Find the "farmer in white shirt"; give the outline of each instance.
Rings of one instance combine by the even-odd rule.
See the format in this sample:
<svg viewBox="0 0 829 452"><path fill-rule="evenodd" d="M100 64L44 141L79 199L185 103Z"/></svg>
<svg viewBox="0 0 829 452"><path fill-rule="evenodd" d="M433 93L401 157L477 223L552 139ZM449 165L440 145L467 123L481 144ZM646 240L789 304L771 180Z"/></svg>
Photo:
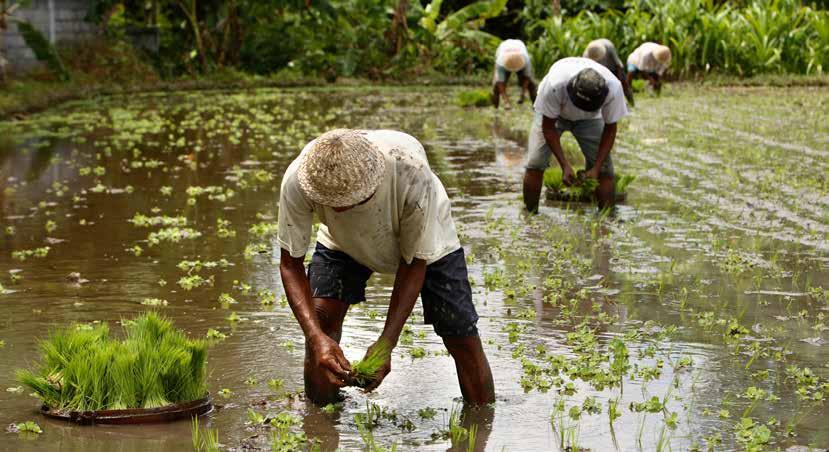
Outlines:
<svg viewBox="0 0 829 452"><path fill-rule="evenodd" d="M602 38L591 41L586 48L582 56L585 58L589 58L601 64L610 70L622 84L625 97L631 105L635 105L632 91L628 83L625 68L613 43L609 39Z"/></svg>
<svg viewBox="0 0 829 452"><path fill-rule="evenodd" d="M382 353L385 363L366 390L378 387L391 368L391 354L419 295L422 299L425 323L432 324L455 362L462 394L467 402L486 405L494 400L494 387L489 364L482 348L476 325L478 318L472 299L464 254L457 235L446 190L431 170L423 147L416 139L404 133L386 130L366 131L340 129L327 132L309 143L287 169L281 184L278 239L281 249L280 271L288 301L305 335L306 353L304 374L306 394L314 403L325 404L337 399L340 388L349 383L351 368L339 345L343 320L350 305L364 301L366 282L373 272L396 275L384 329L379 338L369 349ZM315 250L306 275L303 261L309 247L314 215L320 223Z"/></svg>
<svg viewBox="0 0 829 452"><path fill-rule="evenodd" d="M661 78L670 66L671 58L671 50L666 46L651 42L646 42L635 49L629 56L627 60L627 82L630 86L634 77L637 76L648 79L652 88L658 94L661 90Z"/></svg>
<svg viewBox="0 0 829 452"><path fill-rule="evenodd" d="M559 60L552 66L540 85L539 94L534 104L536 115L529 137L527 161L523 187L525 207L532 212L537 211L544 173L550 162L550 154L554 155L562 170L564 184L569 185L574 183L575 177L572 167L565 157L560 142L560 135L565 131L570 131L576 139L585 158L586 168L585 177L599 180L597 195L600 209L610 206L614 203L614 172L610 153L615 141L618 121L628 114L621 83L606 67L588 58L569 57Z"/></svg>
<svg viewBox="0 0 829 452"><path fill-rule="evenodd" d="M509 39L502 42L496 50L495 67L493 78L493 103L497 109L500 103L500 96L504 99L505 108L510 108L511 104L507 95L506 85L511 73L516 73L521 91L519 103L523 103L527 92L534 103L536 96L536 86L534 81L531 60L525 45L521 40Z"/></svg>

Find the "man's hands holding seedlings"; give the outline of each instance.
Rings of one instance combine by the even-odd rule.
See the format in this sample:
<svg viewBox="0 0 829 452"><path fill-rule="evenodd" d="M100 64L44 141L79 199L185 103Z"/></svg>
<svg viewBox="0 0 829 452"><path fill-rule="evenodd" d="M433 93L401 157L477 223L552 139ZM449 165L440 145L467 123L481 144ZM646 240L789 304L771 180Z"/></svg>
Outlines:
<svg viewBox="0 0 829 452"><path fill-rule="evenodd" d="M391 371L391 348L380 339L368 348L364 360L372 356L376 356L376 359L382 359L382 363L368 386L364 388L364 392L370 392L377 388Z"/></svg>
<svg viewBox="0 0 829 452"><path fill-rule="evenodd" d="M345 357L338 343L325 334L321 334L309 340L309 345L312 353L310 355L314 361L314 367L321 369L325 379L329 383L338 387L342 387L346 386L351 370L351 366L349 362Z"/></svg>

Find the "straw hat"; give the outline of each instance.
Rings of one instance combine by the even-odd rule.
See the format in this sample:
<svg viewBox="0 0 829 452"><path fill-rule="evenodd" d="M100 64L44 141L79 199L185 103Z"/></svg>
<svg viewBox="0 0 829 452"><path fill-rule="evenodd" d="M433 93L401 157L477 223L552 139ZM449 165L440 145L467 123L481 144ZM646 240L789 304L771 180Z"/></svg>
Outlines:
<svg viewBox="0 0 829 452"><path fill-rule="evenodd" d="M667 66L670 62L672 57L670 49L666 46L660 44L653 52L654 57L658 62L664 66Z"/></svg>
<svg viewBox="0 0 829 452"><path fill-rule="evenodd" d="M349 207L363 202L373 194L384 178L385 172L385 157L381 150L366 138L363 132L349 129L336 129L325 133L316 139L310 148L303 153L297 172L298 181L304 194L315 203L332 207Z"/></svg>
<svg viewBox="0 0 829 452"><path fill-rule="evenodd" d="M509 52L504 57L504 68L511 72L517 72L523 69L526 64L524 56L519 52Z"/></svg>
<svg viewBox="0 0 829 452"><path fill-rule="evenodd" d="M602 42L595 40L589 43L585 51L584 57L591 59L595 61L598 61L604 58L606 53L606 49Z"/></svg>

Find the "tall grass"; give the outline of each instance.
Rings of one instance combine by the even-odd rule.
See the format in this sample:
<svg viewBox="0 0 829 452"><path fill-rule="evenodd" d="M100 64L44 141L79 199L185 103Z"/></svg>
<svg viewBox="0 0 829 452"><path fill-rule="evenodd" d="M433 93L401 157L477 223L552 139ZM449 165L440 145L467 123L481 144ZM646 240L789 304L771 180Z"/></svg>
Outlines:
<svg viewBox="0 0 829 452"><path fill-rule="evenodd" d="M709 0L626 0L624 11L612 10L599 14L585 10L572 17L544 19L531 24L528 31L538 39L530 40L529 50L535 66L543 75L553 62L563 57L580 55L589 41L601 37L606 37L614 42L623 61L641 42L654 41L668 45L673 52L672 71L677 76L688 76L699 73L714 72L745 76L766 73L820 74L829 70L829 12L806 7L798 0L749 0L741 7L735 7L732 3Z"/></svg>
<svg viewBox="0 0 829 452"><path fill-rule="evenodd" d="M195 400L203 397L207 394L206 378L207 344L204 340L189 340L183 332L174 328L169 320L153 312L140 315L135 320L123 321L125 335L123 340L111 339L107 325L90 326L80 325L57 331L40 343L41 359L35 370L17 370L17 379L36 393L43 403L53 409L77 411L136 408L156 408L174 403Z"/></svg>

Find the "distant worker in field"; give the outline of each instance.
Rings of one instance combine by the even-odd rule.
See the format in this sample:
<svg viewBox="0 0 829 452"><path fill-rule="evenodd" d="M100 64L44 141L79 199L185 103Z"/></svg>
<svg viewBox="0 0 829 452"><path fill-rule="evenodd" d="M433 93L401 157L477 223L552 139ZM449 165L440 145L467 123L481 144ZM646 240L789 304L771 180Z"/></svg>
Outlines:
<svg viewBox="0 0 829 452"><path fill-rule="evenodd" d="M634 99L632 90L628 82L624 64L623 64L613 43L609 39L602 38L590 42L586 48L582 56L585 58L589 58L601 64L613 73L622 84L624 94L630 104L634 106Z"/></svg>
<svg viewBox="0 0 829 452"><path fill-rule="evenodd" d="M658 95L661 91L661 78L670 66L672 57L670 49L666 46L651 42L646 42L635 49L629 56L627 60L627 84L631 85L632 81L635 76L639 76L647 79L654 90Z"/></svg>
<svg viewBox="0 0 829 452"><path fill-rule="evenodd" d="M496 51L495 68L493 79L493 103L495 107L499 107L501 97L503 97L505 108L510 108L511 104L507 94L506 84L511 74L516 73L521 92L518 104L523 103L527 92L534 103L536 96L536 85L533 79L533 74L530 56L524 43L520 40L510 39L501 42Z"/></svg>
<svg viewBox="0 0 829 452"><path fill-rule="evenodd" d="M375 389L390 371L392 352L417 300L421 295L425 323L432 325L455 362L461 391L466 402L485 405L494 401L493 379L476 327L478 316L473 302L464 253L457 235L446 190L429 165L423 146L412 136L398 131L337 129L325 133L309 143L286 170L281 184L278 241L281 248L280 270L287 299L305 337L306 345L304 375L306 396L317 404L326 404L338 399L339 389L351 382L352 370L339 345L344 318L350 306L364 301L366 284L373 272L396 275L384 328L378 339L369 349L365 356L380 356L381 367L366 387L367 392ZM320 223L314 252L307 273L303 264L309 246L315 216Z"/></svg>
<svg viewBox="0 0 829 452"><path fill-rule="evenodd" d="M563 182L569 186L576 181L576 176L562 149L560 137L564 131L571 131L578 143L586 163L584 177L598 179L597 197L600 208L612 206L615 200L614 187L614 170L610 153L615 141L618 121L628 114L621 82L606 67L588 58L569 57L556 61L540 84L539 94L534 104L536 114L530 133L523 189L525 206L531 212L537 212L544 172L549 167L551 154L555 157L562 170Z"/></svg>

